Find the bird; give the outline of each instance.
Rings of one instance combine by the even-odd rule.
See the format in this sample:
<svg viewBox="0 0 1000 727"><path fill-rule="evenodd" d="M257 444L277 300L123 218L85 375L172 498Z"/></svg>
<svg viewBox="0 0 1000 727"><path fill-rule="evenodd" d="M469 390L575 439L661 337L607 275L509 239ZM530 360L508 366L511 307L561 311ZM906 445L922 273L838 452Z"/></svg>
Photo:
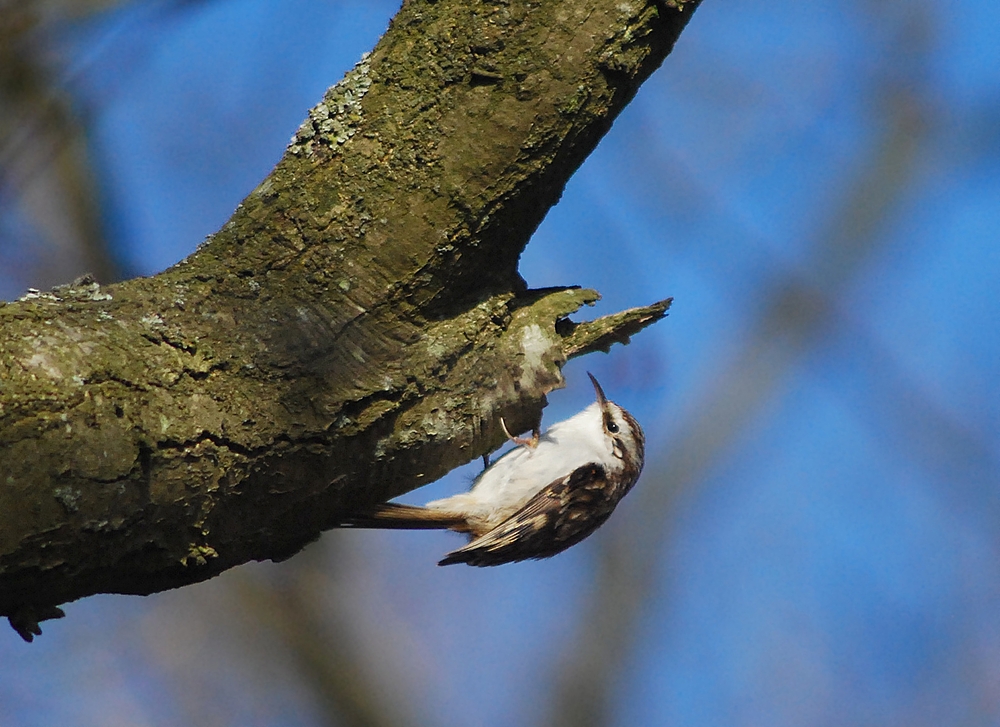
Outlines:
<svg viewBox="0 0 1000 727"><path fill-rule="evenodd" d="M387 502L349 516L340 523L345 527L400 529L448 529L469 535L470 543L447 554L437 565L494 566L519 561L551 557L582 541L602 525L638 479L643 466L645 439L640 425L628 411L608 399L596 378L588 372L596 394L596 401L573 416L550 426L544 433L534 430L531 437L511 437L501 417L500 424L515 447L487 466L474 481L469 491L426 503L424 507Z"/></svg>

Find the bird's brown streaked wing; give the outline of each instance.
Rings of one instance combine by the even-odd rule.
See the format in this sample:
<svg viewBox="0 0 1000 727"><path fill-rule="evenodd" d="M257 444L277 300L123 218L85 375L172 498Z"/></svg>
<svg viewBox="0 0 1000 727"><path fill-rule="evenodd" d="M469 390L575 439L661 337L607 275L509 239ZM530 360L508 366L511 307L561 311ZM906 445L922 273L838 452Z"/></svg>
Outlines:
<svg viewBox="0 0 1000 727"><path fill-rule="evenodd" d="M465 563L475 566L491 566L528 559L538 559L552 556L581 541L599 527L608 518L621 496L607 479L604 467L595 463L590 463L551 483L536 494L518 511L494 528L463 547L449 553L438 565Z"/></svg>

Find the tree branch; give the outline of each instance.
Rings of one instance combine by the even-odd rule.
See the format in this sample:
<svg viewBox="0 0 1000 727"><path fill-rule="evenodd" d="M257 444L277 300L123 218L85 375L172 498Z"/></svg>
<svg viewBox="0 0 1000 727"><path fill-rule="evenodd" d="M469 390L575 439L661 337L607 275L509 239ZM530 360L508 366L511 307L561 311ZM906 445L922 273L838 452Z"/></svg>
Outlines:
<svg viewBox="0 0 1000 727"><path fill-rule="evenodd" d="M563 384L560 369L567 358L610 346L664 315L668 301L578 326L566 317L599 296L581 288L529 291L516 271L521 250L566 183L643 81L663 61L696 5L633 0L569 0L507 5L448 0L406 2L375 49L313 108L276 168L240 205L228 223L186 260L158 275L103 288L87 280L0 307L0 609L27 639L58 604L97 592L145 594L202 580L248 560L287 558L350 510L418 487L502 444L499 417L524 430L539 418L547 393Z"/></svg>

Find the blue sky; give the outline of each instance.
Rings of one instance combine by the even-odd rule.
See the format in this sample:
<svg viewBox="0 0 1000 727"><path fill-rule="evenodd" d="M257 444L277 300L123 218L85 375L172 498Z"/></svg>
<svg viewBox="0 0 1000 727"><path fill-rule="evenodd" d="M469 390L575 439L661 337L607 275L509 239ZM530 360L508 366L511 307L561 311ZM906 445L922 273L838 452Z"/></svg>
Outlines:
<svg viewBox="0 0 1000 727"><path fill-rule="evenodd" d="M251 616L238 595L314 573L312 608L350 623L346 638L366 655L342 668L381 675L410 714L428 724L487 725L542 723L573 677L590 667L582 642L604 643L607 724L736 725L999 724L1000 716L1000 194L1000 7L986 2L705 2L669 57L572 181L522 256L521 273L532 286L581 284L603 292L593 316L674 295L672 314L625 347L568 365L568 388L551 396L546 421L557 421L591 401L586 369L645 425L650 446L644 477L608 526L584 544L550 561L483 570L434 566L456 537L434 533L333 533L289 563L252 565L205 585L141 599L109 596L79 601L32 646L0 633L0 724L127 724L323 724L324 707L279 632ZM60 76L84 119L110 243L127 274L153 274L189 254L269 171L308 109L376 41L395 9L393 3L298 0L218 0L200 3L142 2L60 30ZM25 221L0 226L2 259L39 259L46 249ZM417 503L467 486L474 464L406 498ZM28 263L2 271L0 291L10 299L33 284ZM617 611L612 595L635 577L636 604Z"/></svg>

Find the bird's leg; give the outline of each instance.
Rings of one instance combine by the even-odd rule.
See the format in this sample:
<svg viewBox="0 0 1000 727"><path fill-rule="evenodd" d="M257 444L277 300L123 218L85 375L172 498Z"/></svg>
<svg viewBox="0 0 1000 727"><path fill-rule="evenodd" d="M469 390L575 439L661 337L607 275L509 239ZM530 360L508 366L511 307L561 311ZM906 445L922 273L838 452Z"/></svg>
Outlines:
<svg viewBox="0 0 1000 727"><path fill-rule="evenodd" d="M540 436L540 428L537 426L532 429L532 435L529 437L517 437L512 435L507 428L502 416L499 421L505 434L510 441L517 445L523 445L533 449L537 447Z"/></svg>

